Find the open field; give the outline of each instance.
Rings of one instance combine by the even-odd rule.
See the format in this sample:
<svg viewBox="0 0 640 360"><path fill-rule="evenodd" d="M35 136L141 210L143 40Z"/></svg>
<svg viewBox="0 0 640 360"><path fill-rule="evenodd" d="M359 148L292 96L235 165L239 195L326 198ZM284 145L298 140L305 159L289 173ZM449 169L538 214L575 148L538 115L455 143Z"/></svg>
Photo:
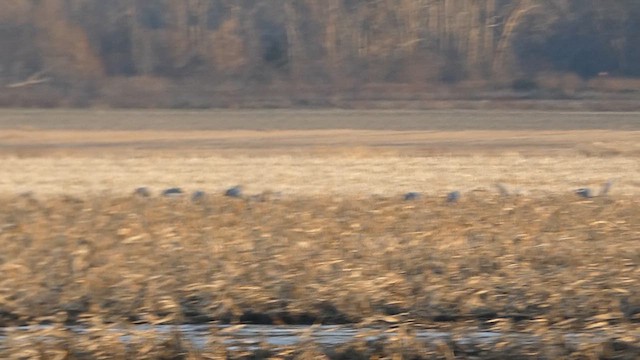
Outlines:
<svg viewBox="0 0 640 360"><path fill-rule="evenodd" d="M615 192L622 195L640 194L640 115L636 113L618 113L418 111L237 111L186 112L166 111L83 111L5 110L0 113L0 174L0 193L11 194L30 191L43 195L59 193L103 193L127 194L140 185L157 189L179 185L189 190L200 189L217 193L231 185L244 184L249 192L276 191L286 195L351 194L361 196L373 194L396 195L410 190L436 194L456 189L466 192L478 189L489 189L498 181L527 194L563 193L580 186L597 186L608 179L615 179Z"/></svg>
<svg viewBox="0 0 640 360"><path fill-rule="evenodd" d="M199 111L171 110L110 110L2 109L0 113L0 129L61 130L155 130L178 131L191 130L204 131L247 130L274 131L279 130L327 130L344 129L367 130L423 131L511 130L546 130L550 131L573 130L615 130L640 131L639 112L522 111L460 110L322 110L221 110Z"/></svg>
<svg viewBox="0 0 640 360"><path fill-rule="evenodd" d="M179 186L189 192L200 189L209 193L220 194L228 187L242 183L247 194L258 194L266 191L277 192L286 197L334 194L367 197L372 195L397 196L410 191L416 191L435 196L457 189L465 196L472 191L497 192L493 185L498 182L506 184L512 193L534 196L547 196L555 194L567 194L580 187L589 186L596 189L609 178L614 180L612 191L613 196L627 196L640 194L640 162L636 157L588 158L583 156L527 157L518 155L504 156L446 156L424 157L382 156L357 156L352 153L347 155L297 156L275 155L260 157L249 156L235 157L218 156L181 158L175 157L150 156L127 159L120 157L49 157L5 158L0 163L0 193L13 194L32 192L41 197L64 193L84 195L108 193L119 195L131 194L136 187L147 186L156 194L168 187Z"/></svg>
<svg viewBox="0 0 640 360"><path fill-rule="evenodd" d="M0 357L77 359L124 358L294 358L387 358L415 355L419 358L534 358L637 359L640 355L638 324L640 308L640 202L640 122L638 113L281 111L203 112L147 111L58 111L0 110L0 311L0 326L47 325L0 332ZM130 327L139 324L341 324L391 336L385 342L367 342L365 337L329 351L310 341L295 346L275 347L262 342L248 351L227 348L224 341L237 330L211 329L205 348L198 348L181 336ZM203 190L209 195L195 203L190 197L162 198L158 192L170 186ZM571 192L581 186L598 187L610 178L615 182L609 196L582 199ZM451 334L448 341L426 344L415 336L418 329L437 329ZM500 341L470 346L464 335L481 331L504 334ZM245 186L246 199L222 197L223 190L238 183ZM442 197L452 189L463 192L459 202L449 205ZM147 198L131 195L138 186L148 186L154 195ZM402 201L403 192L418 191L425 195L414 201ZM499 196L495 183L506 184L511 195ZM78 326L87 332L75 333L64 326Z"/></svg>

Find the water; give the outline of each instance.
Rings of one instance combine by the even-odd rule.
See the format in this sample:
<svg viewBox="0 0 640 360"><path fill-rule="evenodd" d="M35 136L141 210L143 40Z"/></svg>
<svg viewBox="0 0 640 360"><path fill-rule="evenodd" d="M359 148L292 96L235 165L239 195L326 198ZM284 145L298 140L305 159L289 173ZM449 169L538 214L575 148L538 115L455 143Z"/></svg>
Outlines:
<svg viewBox="0 0 640 360"><path fill-rule="evenodd" d="M131 327L123 328L113 327L111 331L126 334L128 330L133 331L128 335L121 335L122 342L128 342L134 339L136 331L143 332L153 332L160 335L170 335L176 331L197 348L205 348L209 339L213 337L222 341L231 349L256 349L262 344L266 344L276 347L285 347L307 342L311 342L320 346L331 347L348 343L355 340L363 340L367 342L388 341L400 335L402 330L397 328L358 328L350 326L334 325L297 326L291 325L281 326L261 325L136 325ZM518 333L504 333L489 331L473 331L462 335L455 335L444 331L420 329L412 331L411 335L417 339L429 344L448 343L454 341L457 345L468 346L490 346L506 340L510 343L522 345L534 345L540 342L540 338L532 334ZM605 336L596 332L586 334L570 333L564 336L565 343L575 345L586 342L602 340ZM53 329L53 326L43 325L33 326L15 327L0 329L0 343L4 340L8 331L15 332ZM80 326L68 326L66 330L80 334L89 333L92 329Z"/></svg>
<svg viewBox="0 0 640 360"><path fill-rule="evenodd" d="M322 346L334 346L344 344L359 339L367 341L377 341L390 339L399 335L399 329L365 328L359 328L337 325L298 326L242 325L238 326L222 325L138 325L126 329L143 332L152 331L161 335L167 335L177 332L199 349L205 347L208 339L212 336L222 338L227 345L243 347L249 345L268 344L272 346L290 346L309 341ZM456 342L462 344L487 344L494 343L504 338L504 334L487 331L470 332L465 338L455 338ZM452 335L448 332L433 330L418 330L413 335L417 338L426 342L438 343L452 341ZM44 325L13 327L0 330L0 341L6 338L7 331L15 332L52 329L52 326ZM91 329L79 326L68 326L67 330L79 334L88 333ZM523 340L536 342L532 336L517 335ZM126 332L125 328L111 328L115 332ZM123 335L121 339L125 342L134 335Z"/></svg>

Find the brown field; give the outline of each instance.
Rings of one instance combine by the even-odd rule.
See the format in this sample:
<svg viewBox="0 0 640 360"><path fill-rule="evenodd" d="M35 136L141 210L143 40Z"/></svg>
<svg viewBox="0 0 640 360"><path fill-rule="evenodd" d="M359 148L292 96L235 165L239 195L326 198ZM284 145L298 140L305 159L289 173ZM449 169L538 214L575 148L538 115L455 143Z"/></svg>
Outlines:
<svg viewBox="0 0 640 360"><path fill-rule="evenodd" d="M62 359L135 358L319 358L393 358L414 355L418 358L535 358L634 359L639 357L640 267L640 202L640 123L634 113L438 112L169 112L23 111L0 111L0 301L0 326L52 324L51 328L0 331L0 357ZM161 324L208 323L311 324L345 324L396 335L382 345L362 340L328 351L309 342L290 347L261 346L262 350L226 349L222 339L231 334L211 332L207 348L198 350L177 334L166 335L128 328L132 323ZM490 346L470 347L454 339L479 329L505 333L505 339ZM443 329L454 336L451 342L424 345L411 334L419 328ZM177 185L187 190L204 189L210 195L202 201L157 196L161 189ZM580 186L597 187L609 178L615 181L610 195L583 200L570 192ZM242 183L250 196L240 199L221 197L224 188ZM525 345L509 340L508 334L536 335L537 343ZM442 196L455 188L463 193L460 203L446 204ZM156 196L141 198L130 195L134 187L149 186ZM419 191L426 195L415 201L402 201L402 192ZM500 197L493 185L505 183L512 195ZM82 325L87 333L72 333L63 326Z"/></svg>
<svg viewBox="0 0 640 360"><path fill-rule="evenodd" d="M220 111L198 112L154 111L85 111L5 110L0 113L0 174L0 193L13 194L29 191L43 195L62 193L83 194L109 192L122 195L139 186L147 186L155 190L171 186L181 186L188 190L200 189L217 193L229 186L241 183L251 192L274 191L290 195L351 194L366 196L371 194L394 195L408 191L418 191L436 195L456 188L464 192L490 188L499 181L524 194L563 193L580 186L597 186L608 179L615 179L615 192L629 196L640 192L640 113L622 113L415 111Z"/></svg>

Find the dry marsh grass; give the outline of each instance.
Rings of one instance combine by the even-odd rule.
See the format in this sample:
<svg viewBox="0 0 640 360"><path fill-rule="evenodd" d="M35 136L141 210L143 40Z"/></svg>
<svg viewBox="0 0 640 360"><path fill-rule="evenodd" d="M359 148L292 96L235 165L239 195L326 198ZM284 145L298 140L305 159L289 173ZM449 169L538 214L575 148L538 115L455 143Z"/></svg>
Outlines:
<svg viewBox="0 0 640 360"><path fill-rule="evenodd" d="M639 204L636 199L627 197L580 200L575 197L521 197L501 198L478 192L451 206L436 196L412 202L383 197L317 196L277 199L244 200L214 196L194 204L187 199L146 198L102 196L82 197L62 196L40 199L28 195L1 198L0 267L0 321L3 325L58 324L56 328L12 335L3 340L4 355L41 351L41 356L67 358L107 358L105 350L122 351L125 356L208 358L175 336L132 330L106 331L109 323L181 324L186 323L350 323L365 327L408 326L403 342L365 349L363 343L355 354L385 355L417 353L423 358L465 353L460 345L450 344L430 350L413 340L409 330L415 326L446 329L456 334L475 329L535 334L545 346L534 348L505 344L492 346L485 354L556 358L573 354L606 358L631 358L638 355L637 317L623 303L638 304L640 295ZM574 347L558 341L558 336L570 333L594 334L584 344ZM75 335L59 327L64 324L82 324L93 330L84 335ZM213 333L208 351L222 351L225 356L243 358L222 346ZM305 351L321 351L308 344L293 348L286 358L304 358ZM118 340L121 334L129 334L134 344L128 347ZM332 358L345 358L342 352L333 352ZM543 351L561 351L554 357ZM48 333L56 340L44 341Z"/></svg>

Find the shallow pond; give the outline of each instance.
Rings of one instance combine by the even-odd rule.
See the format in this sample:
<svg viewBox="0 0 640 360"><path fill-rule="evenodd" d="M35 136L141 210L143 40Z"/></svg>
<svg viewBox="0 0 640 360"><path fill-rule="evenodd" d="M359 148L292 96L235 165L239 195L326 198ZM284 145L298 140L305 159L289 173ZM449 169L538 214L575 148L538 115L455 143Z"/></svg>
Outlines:
<svg viewBox="0 0 640 360"><path fill-rule="evenodd" d="M275 347L284 347L309 342L325 347L332 347L359 340L366 342L391 341L408 336L428 344L455 343L459 346L491 346L501 342L522 345L534 345L542 341L538 336L524 333L502 333L490 331L472 331L455 335L445 331L421 329L412 331L407 335L402 328L361 328L339 325L298 326L292 325L278 326L262 325L136 325L126 328L111 327L109 331L122 334L120 338L125 342L131 341L133 337L151 333L162 337L177 333L197 348L203 349L211 338L219 339L230 348L256 349L263 343ZM568 345L574 345L599 342L605 339L604 333L589 332L587 333L568 333L564 335L564 342ZM8 332L27 333L40 330L35 336L47 336L47 330L54 328L46 325L15 327L0 329L0 347ZM79 334L85 334L91 332L89 328L78 326L68 326L65 330Z"/></svg>

